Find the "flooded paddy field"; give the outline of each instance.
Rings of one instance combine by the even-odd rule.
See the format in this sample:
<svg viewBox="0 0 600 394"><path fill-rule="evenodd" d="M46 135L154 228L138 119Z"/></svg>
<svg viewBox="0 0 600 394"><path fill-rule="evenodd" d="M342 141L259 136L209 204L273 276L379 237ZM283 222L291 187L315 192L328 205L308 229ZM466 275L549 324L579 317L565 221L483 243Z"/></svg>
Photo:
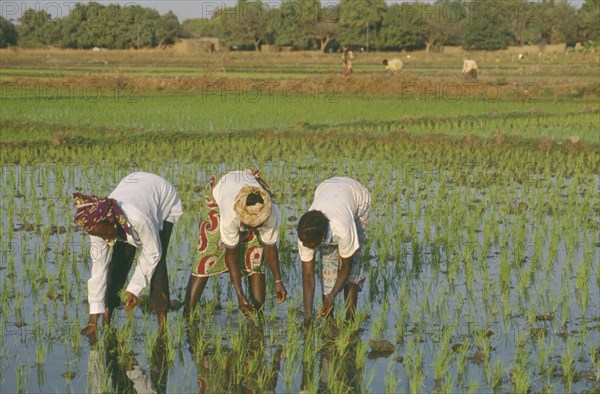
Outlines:
<svg viewBox="0 0 600 394"><path fill-rule="evenodd" d="M597 393L600 382L600 145L595 134L600 127L597 101L490 102L485 100L429 103L414 99L403 108L395 99L352 95L301 115L286 101L243 102L238 108L209 97L212 114L202 114L205 102L189 93L141 95L135 104L76 99L44 101L18 96L2 95L0 177L1 186L0 325L0 392L330 392L416 393L427 392L552 392ZM73 191L107 196L124 176L135 171L156 172L177 188L185 213L175 225L167 257L171 296L167 337L159 338L155 318L144 296L132 315L118 308L111 327L100 327L98 342L92 343L78 332L88 318L87 283L91 270L89 238L74 225ZM248 319L241 314L228 275L210 280L193 321L183 320L181 304L196 252L200 207L209 177L244 168L261 169L282 211L279 248L282 274L289 296L285 303L277 306L271 278L267 273L267 301L262 318ZM319 319L308 331L302 331L302 280L296 230L298 219L309 207L316 185L335 174L353 177L368 187L373 198L363 265L368 279L359 295L357 319L345 323L339 296L334 320ZM236 116L235 130L227 130L227 116ZM266 110L271 113L264 118L247 114ZM182 118L181 105L187 106L190 118ZM311 95L297 105L315 104ZM328 107L337 114L327 118Z"/></svg>

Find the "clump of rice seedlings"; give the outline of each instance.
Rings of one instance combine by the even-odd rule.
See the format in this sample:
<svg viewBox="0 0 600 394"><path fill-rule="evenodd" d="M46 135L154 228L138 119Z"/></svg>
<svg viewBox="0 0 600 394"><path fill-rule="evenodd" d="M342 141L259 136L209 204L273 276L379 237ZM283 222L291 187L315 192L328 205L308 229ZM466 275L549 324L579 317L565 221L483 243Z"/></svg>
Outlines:
<svg viewBox="0 0 600 394"><path fill-rule="evenodd" d="M301 335L294 320L288 318L286 326L286 334L287 340L286 344L283 348L283 356L286 361L283 368L284 384L286 391L293 391L294 379L300 367L297 363L292 361L298 358L301 341Z"/></svg>
<svg viewBox="0 0 600 394"><path fill-rule="evenodd" d="M554 341L542 335L538 335L536 340L537 346L537 355L538 353L537 363L538 373L548 379L551 377L552 371L552 366L550 360L550 355L553 354L555 348Z"/></svg>
<svg viewBox="0 0 600 394"><path fill-rule="evenodd" d="M422 366L423 364L423 353L419 346L419 341L418 336L415 335L408 343L408 347L407 352L404 358L404 362L408 379L410 384L410 389L413 394L419 393L425 381L425 377Z"/></svg>
<svg viewBox="0 0 600 394"><path fill-rule="evenodd" d="M20 393L24 393L25 391L25 383L27 379L28 378L26 378L29 373L28 368L25 364L21 363L20 363L15 370L16 377L17 381L17 392Z"/></svg>
<svg viewBox="0 0 600 394"><path fill-rule="evenodd" d="M397 389L400 382L398 376L396 372L396 362L393 357L388 363L387 371L385 377L385 393L393 393L397 392Z"/></svg>
<svg viewBox="0 0 600 394"><path fill-rule="evenodd" d="M450 347L450 342L452 334L450 330L444 330L441 340L437 345L437 352L435 353L434 360L432 364L433 370L433 377L436 382L440 382L442 378L448 375L449 370L452 359L452 355Z"/></svg>
<svg viewBox="0 0 600 394"><path fill-rule="evenodd" d="M526 346L527 340L527 333L523 332L518 332L515 341L516 349L513 367L510 372L510 376L513 383L515 392L520 393L526 393L530 390L532 373L529 368L528 357Z"/></svg>
<svg viewBox="0 0 600 394"><path fill-rule="evenodd" d="M469 394L473 394L477 393L480 386L479 382L474 378L470 378L469 380L468 387L468 392Z"/></svg>
<svg viewBox="0 0 600 394"><path fill-rule="evenodd" d="M575 285L578 303L581 310L582 315L585 315L586 311L589 301L588 299L589 295L589 289L588 285L591 272L591 260L593 259L593 255L591 253L584 256L583 261L580 262L577 268L576 274Z"/></svg>
<svg viewBox="0 0 600 394"><path fill-rule="evenodd" d="M384 333L385 329L387 325L387 316L389 308L389 303L386 296L381 305L381 310L379 318L374 322L372 332L372 338L375 340L379 340Z"/></svg>
<svg viewBox="0 0 600 394"><path fill-rule="evenodd" d="M563 375L566 379L566 390L570 392L572 389L573 382L575 375L576 371L574 367L576 353L579 346L579 339L574 337L568 337L566 343L565 349L561 355L560 361Z"/></svg>
<svg viewBox="0 0 600 394"><path fill-rule="evenodd" d="M47 349L46 345L44 341L40 340L37 345L36 358L36 362L39 366L40 365L45 363L47 353Z"/></svg>
<svg viewBox="0 0 600 394"><path fill-rule="evenodd" d="M503 378L504 372L504 363L502 358L496 358L494 363L490 363L486 365L484 370L487 382L490 387L495 390L501 386Z"/></svg>

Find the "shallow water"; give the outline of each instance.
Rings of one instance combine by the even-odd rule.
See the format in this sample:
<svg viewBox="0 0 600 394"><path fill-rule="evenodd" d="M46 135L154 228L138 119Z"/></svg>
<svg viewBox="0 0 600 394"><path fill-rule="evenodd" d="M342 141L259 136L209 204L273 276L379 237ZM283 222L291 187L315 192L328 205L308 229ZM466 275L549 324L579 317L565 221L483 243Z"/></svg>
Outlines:
<svg viewBox="0 0 600 394"><path fill-rule="evenodd" d="M154 316L138 307L129 322L121 309L115 315L116 334L101 330L101 340L93 347L78 332L87 319L88 239L72 225L73 206L69 194L76 189L106 195L131 168L63 165L5 165L2 170L2 252L0 264L0 392L153 391L157 392L236 391L242 386L260 391L298 392L305 382L313 382L310 390L350 387L359 392L431 392L451 387L454 392L492 392L487 373L500 359L504 366L497 389L514 392L514 371L528 371L533 392L547 388L554 392L580 392L597 388L600 352L600 285L598 270L600 247L598 229L580 222L579 217L600 224L599 213L580 205L572 218L567 212L544 216L534 215L535 202L521 211L502 212L504 201L519 201L524 192L543 200L544 194L554 192L555 179L516 188L490 184L487 188L468 187L449 176L426 182L422 171L399 174L386 183L370 182L374 202L369 227L368 279L359 297L359 311L365 315L357 335L348 344L346 357L339 357L337 333L342 332L319 322L315 340L323 346L319 352L306 349L300 332L302 295L301 269L296 252L295 226L300 207L306 208L308 191L287 190L283 179L270 184L281 200L284 216L279 254L289 299L279 307L271 296L266 304L266 324L261 331L239 316L227 275L210 282L203 296L198 327L208 343L199 356L192 354L179 309L169 314L169 345L155 341L156 325ZM172 300L183 300L191 263L194 258L197 220L192 211L200 194L192 190L214 170L193 163L153 168L177 186L185 207L192 207L175 226L167 258ZM389 340L395 348L393 355L368 352L363 363L357 363L355 340L367 344L370 338ZM446 333L450 354L446 377L453 382L435 381L434 365ZM444 233L444 207L465 211L460 217L465 232ZM272 372L273 380L252 376L242 381L236 373L256 359L261 360L263 373ZM561 362L572 351L574 383L568 387ZM435 197L441 187L447 200L475 201L472 208L445 206L444 200ZM295 163L285 168L313 186L315 171L308 175ZM360 178L377 166L347 168L347 162L341 167ZM499 228L484 253L487 223ZM252 343L242 357L236 352L238 339ZM577 280L583 262L591 262L585 281ZM583 180L586 188L599 188L599 176ZM587 304L582 303L580 283L586 283ZM415 368L423 374L423 381L414 386ZM545 346L549 348L546 361L539 362ZM490 358L481 357L481 349L487 345ZM525 243L515 234L522 227ZM505 263L510 269L503 279ZM327 386L333 379L339 386ZM539 366L552 365L542 372Z"/></svg>

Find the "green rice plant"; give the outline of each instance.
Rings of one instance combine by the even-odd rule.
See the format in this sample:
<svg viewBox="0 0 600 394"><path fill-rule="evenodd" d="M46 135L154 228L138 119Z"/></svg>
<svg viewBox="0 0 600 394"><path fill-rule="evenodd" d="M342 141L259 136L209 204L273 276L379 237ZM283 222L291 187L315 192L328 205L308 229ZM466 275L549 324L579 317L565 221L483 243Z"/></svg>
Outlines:
<svg viewBox="0 0 600 394"><path fill-rule="evenodd" d="M479 382L478 382L473 378L474 379L469 379L468 389L468 393L470 394L474 394L477 393L480 386Z"/></svg>
<svg viewBox="0 0 600 394"><path fill-rule="evenodd" d="M485 369L486 380L490 387L495 390L501 386L503 378L504 372L504 363L501 358L497 358L493 364L488 364Z"/></svg>
<svg viewBox="0 0 600 394"><path fill-rule="evenodd" d="M537 351L538 357L537 361L538 373L542 375L547 375L548 377L552 373L552 369L550 361L550 355L554 352L555 346L554 342L551 340L547 344L547 339L544 335L539 335L536 340L537 346Z"/></svg>
<svg viewBox="0 0 600 394"><path fill-rule="evenodd" d="M566 327L566 324L570 316L570 297L571 299L569 284L563 281L560 292L560 299L562 300L561 307L561 318L560 322L562 327Z"/></svg>
<svg viewBox="0 0 600 394"><path fill-rule="evenodd" d="M511 378L513 382L514 386L515 393L524 394L528 393L529 390L532 383L531 380L532 375L528 368L521 368L515 367L511 372Z"/></svg>
<svg viewBox="0 0 600 394"><path fill-rule="evenodd" d="M374 322L372 332L372 338L376 340L382 339L381 338L387 325L387 316L389 308L389 303L385 295L383 301L381 305L381 310L379 318Z"/></svg>
<svg viewBox="0 0 600 394"><path fill-rule="evenodd" d="M598 349L594 349L590 346L588 350L589 352L590 358L592 365L592 369L594 376L594 378L596 382L600 382L600 352Z"/></svg>
<svg viewBox="0 0 600 394"><path fill-rule="evenodd" d="M79 333L79 329L76 324L71 324L70 326L71 330L65 330L68 336L69 334L70 336L71 337L65 339L66 342L71 344L73 351L76 355L80 355L82 343L81 336Z"/></svg>
<svg viewBox="0 0 600 394"><path fill-rule="evenodd" d="M419 347L419 341L416 336L408 342L408 349L404 361L407 375L410 385L410 389L413 394L419 393L424 383L425 377L422 371L423 357L423 353Z"/></svg>
<svg viewBox="0 0 600 394"><path fill-rule="evenodd" d="M28 373L26 365L21 363L22 364L19 364L15 370L17 381L17 392L19 393L23 393L25 392L25 388L26 376Z"/></svg>
<svg viewBox="0 0 600 394"><path fill-rule="evenodd" d="M459 380L462 380L462 377L466 369L468 357L468 353L470 346L461 346L456 357L456 369L457 373L459 376Z"/></svg>
<svg viewBox="0 0 600 394"><path fill-rule="evenodd" d="M571 391L576 371L574 367L575 357L577 350L579 346L579 339L574 337L568 337L566 343L566 347L561 356L560 361L563 375L566 379L566 385L567 391Z"/></svg>
<svg viewBox="0 0 600 394"><path fill-rule="evenodd" d="M46 363L45 362L47 353L47 349L44 341L39 341L37 345L36 358L36 362L38 365Z"/></svg>
<svg viewBox="0 0 600 394"><path fill-rule="evenodd" d="M396 393L398 386L400 382L397 374L395 370L395 366L396 362L393 356L388 364L387 371L385 377L385 393Z"/></svg>
<svg viewBox="0 0 600 394"><path fill-rule="evenodd" d="M577 267L575 283L575 287L577 290L576 294L578 295L577 299L582 315L585 315L588 303L589 303L588 296L589 298L589 286L588 286L591 268L591 259L593 259L592 254L587 254L583 259Z"/></svg>
<svg viewBox="0 0 600 394"><path fill-rule="evenodd" d="M438 343L438 349L434 357L434 360L432 364L434 375L434 381L440 382L442 378L448 375L449 370L452 359L452 355L450 347L451 334L449 330L442 335L442 339L440 343Z"/></svg>
<svg viewBox="0 0 600 394"><path fill-rule="evenodd" d="M249 349L246 337L246 335L242 334L238 334L236 333L231 336L232 350L232 383L235 385L240 385L245 377L245 368L246 360L249 355Z"/></svg>
<svg viewBox="0 0 600 394"><path fill-rule="evenodd" d="M364 366L366 363L368 348L367 344L361 341L358 341L356 345L357 346L356 353L356 364L359 366Z"/></svg>

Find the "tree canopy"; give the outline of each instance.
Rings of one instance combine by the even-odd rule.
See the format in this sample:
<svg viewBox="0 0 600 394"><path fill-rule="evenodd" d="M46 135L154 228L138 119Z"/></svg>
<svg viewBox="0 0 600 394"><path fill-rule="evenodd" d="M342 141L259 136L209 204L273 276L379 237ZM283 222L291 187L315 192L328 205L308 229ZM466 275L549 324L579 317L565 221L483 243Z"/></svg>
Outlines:
<svg viewBox="0 0 600 394"><path fill-rule="evenodd" d="M0 48L5 48L10 45L11 46L17 44L17 32L15 26L11 22L0 16Z"/></svg>
<svg viewBox="0 0 600 394"><path fill-rule="evenodd" d="M324 51L331 47L346 45L356 48L384 50L422 49L429 51L442 45L461 45L467 49L494 50L513 45L566 43L573 46L576 42L600 43L600 0L586 0L578 11L566 0L438 0L434 2L419 1L387 4L385 0L341 0L337 3L330 3L319 0L284 0L276 4L262 0L238 0L234 6L217 8L210 18L188 19L180 23L173 11L161 16L156 10L131 3L120 4L79 3L72 7L68 15L54 19L43 10L26 9L15 24L0 17L0 46L43 47L49 46L84 49L98 46L112 49L153 47L170 45L182 37L217 37L226 45L240 49L258 50L265 44L288 46L298 49L317 49Z"/></svg>

